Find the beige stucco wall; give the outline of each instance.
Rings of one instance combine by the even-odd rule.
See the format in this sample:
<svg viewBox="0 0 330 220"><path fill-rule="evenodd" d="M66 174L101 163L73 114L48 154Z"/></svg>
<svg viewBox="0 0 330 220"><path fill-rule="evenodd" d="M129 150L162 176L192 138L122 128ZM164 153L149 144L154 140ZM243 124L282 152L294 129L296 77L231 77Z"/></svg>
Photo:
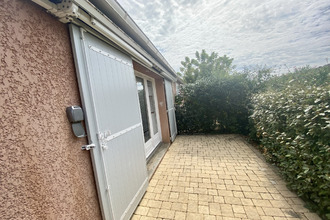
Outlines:
<svg viewBox="0 0 330 220"><path fill-rule="evenodd" d="M28 0L1 0L0 5L0 219L101 219L90 156L89 152L80 150L81 145L86 144L86 139L77 139L72 133L70 125L66 117L65 108L71 105L80 104L76 78L67 25L61 23L38 6Z"/></svg>

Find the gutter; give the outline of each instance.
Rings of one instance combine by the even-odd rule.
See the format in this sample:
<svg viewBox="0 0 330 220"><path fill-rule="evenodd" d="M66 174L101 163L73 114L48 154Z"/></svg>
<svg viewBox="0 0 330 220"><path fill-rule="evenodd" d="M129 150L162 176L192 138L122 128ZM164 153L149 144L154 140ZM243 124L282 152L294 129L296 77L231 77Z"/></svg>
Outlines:
<svg viewBox="0 0 330 220"><path fill-rule="evenodd" d="M149 53L153 55L158 58L157 61L161 63L171 73L176 77L176 72L170 65L167 61L154 45L138 26L128 14L121 6L116 0L89 0L97 7L112 20L123 30L132 34L129 35L137 42Z"/></svg>

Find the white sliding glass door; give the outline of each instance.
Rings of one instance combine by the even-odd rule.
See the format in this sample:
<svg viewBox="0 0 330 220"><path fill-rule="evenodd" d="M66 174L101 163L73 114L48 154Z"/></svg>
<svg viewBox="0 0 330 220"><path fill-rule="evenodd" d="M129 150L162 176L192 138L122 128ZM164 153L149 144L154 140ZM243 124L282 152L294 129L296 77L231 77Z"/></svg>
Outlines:
<svg viewBox="0 0 330 220"><path fill-rule="evenodd" d="M161 141L161 135L160 128L159 117L156 93L154 79L138 74L136 77L137 88L138 92L142 121L144 137L145 145L146 157L150 156L153 151Z"/></svg>

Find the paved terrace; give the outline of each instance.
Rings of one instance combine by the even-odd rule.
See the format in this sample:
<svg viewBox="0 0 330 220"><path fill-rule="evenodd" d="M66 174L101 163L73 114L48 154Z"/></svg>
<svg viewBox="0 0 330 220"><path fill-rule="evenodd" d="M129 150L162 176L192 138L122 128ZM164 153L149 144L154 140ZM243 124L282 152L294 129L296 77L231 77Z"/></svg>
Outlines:
<svg viewBox="0 0 330 220"><path fill-rule="evenodd" d="M303 201L287 189L284 182L270 165L266 163L254 149L244 139L237 135L219 135L211 136L201 135L199 136L179 136L171 146L162 161L151 180L145 196L136 210L132 219L178 219L182 220L205 219L219 219L223 220L240 219L287 220L302 219L316 220L320 219L317 215L308 211L304 206Z"/></svg>

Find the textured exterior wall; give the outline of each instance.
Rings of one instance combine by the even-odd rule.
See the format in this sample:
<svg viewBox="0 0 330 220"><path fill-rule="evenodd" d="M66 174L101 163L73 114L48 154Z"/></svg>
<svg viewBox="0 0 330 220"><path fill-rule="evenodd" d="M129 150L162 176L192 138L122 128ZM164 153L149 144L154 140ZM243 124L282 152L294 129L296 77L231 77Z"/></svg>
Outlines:
<svg viewBox="0 0 330 220"><path fill-rule="evenodd" d="M75 139L65 113L65 107L80 103L68 30L66 25L59 22L41 8L30 1L24 0L1 0L0 5L0 164L0 219L11 219L101 219L100 211L89 152L80 151L80 146L86 143L86 139Z"/></svg>
<svg viewBox="0 0 330 220"><path fill-rule="evenodd" d="M166 143L170 143L170 135L168 118L166 106L165 90L163 78L144 67L140 64L134 61L133 60L133 64L134 70L135 70L146 75L155 79L156 89L158 104L160 123L162 135L162 142Z"/></svg>

